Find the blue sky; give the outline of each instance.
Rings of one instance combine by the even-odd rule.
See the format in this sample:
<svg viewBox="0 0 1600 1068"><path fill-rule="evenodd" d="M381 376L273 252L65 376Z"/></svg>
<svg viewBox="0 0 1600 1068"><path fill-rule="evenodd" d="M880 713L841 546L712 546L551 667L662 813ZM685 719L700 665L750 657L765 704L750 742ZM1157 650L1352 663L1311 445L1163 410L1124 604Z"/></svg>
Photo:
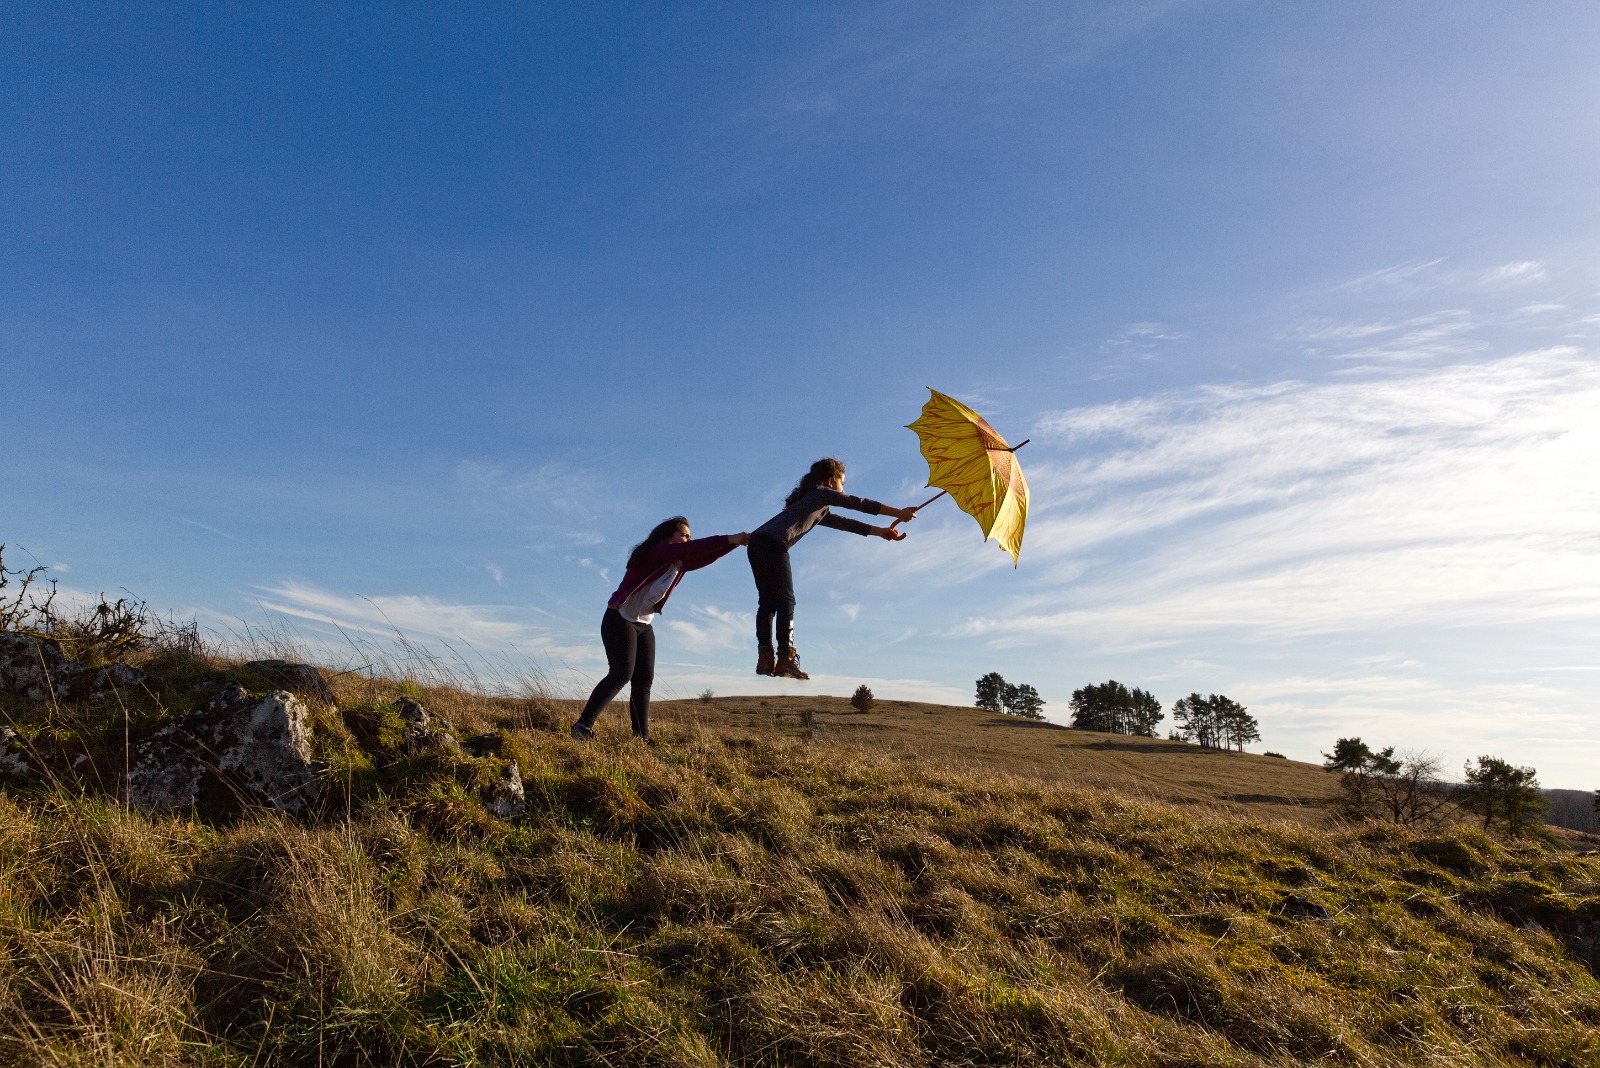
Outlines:
<svg viewBox="0 0 1600 1068"><path fill-rule="evenodd" d="M925 472L909 424L932 386L969 402L1018 441L1036 496L1019 569L946 501L929 508L899 545L818 530L796 549L799 641L810 687L753 677L753 585L739 556L689 577L662 619L659 694L853 691L965 703L985 671L1034 684L1062 720L1073 688L1114 677L1171 701L1192 691L1228 693L1259 716L1267 748L1309 760L1343 734L1462 761L1486 752L1537 767L1549 786L1596 787L1600 691L1600 197L1600 9L1585 3L998 3L971 4L17 4L0 14L0 367L5 385L0 524L8 560L50 563L70 596L125 588L225 635L272 627L333 658L390 629L493 668L527 662L575 697L603 672L597 622L629 546L663 516L686 513L700 535L756 527L813 458L844 457L852 491L902 505L922 500Z"/></svg>

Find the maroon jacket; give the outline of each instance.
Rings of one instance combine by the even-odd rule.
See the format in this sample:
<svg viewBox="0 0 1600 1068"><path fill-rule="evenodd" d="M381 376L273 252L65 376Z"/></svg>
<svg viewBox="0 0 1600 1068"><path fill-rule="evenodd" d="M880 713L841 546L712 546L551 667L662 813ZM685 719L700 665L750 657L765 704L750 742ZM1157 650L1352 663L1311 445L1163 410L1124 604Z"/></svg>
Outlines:
<svg viewBox="0 0 1600 1068"><path fill-rule="evenodd" d="M655 545L648 551L645 565L638 567L631 567L626 570L621 583L608 602L608 607L617 608L636 590L658 576L672 563L681 563L682 570L659 602L652 607L653 612L660 612L686 572L706 567L737 547L726 534L683 542L666 542Z"/></svg>

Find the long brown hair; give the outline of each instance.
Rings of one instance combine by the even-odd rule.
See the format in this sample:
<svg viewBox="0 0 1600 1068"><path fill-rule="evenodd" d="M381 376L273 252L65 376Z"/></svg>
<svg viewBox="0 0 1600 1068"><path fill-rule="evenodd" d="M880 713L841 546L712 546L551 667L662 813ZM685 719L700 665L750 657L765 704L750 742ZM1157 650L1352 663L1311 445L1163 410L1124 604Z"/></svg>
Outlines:
<svg viewBox="0 0 1600 1068"><path fill-rule="evenodd" d="M801 478L785 500L785 507L792 505L807 492L824 484L836 477L843 477L846 471L844 463L836 458L827 457L813 463L806 474Z"/></svg>
<svg viewBox="0 0 1600 1068"><path fill-rule="evenodd" d="M627 568L643 567L646 563L650 549L666 541L680 527L689 528L689 522L684 516L674 516L660 523L650 531L646 538L631 549L627 562Z"/></svg>

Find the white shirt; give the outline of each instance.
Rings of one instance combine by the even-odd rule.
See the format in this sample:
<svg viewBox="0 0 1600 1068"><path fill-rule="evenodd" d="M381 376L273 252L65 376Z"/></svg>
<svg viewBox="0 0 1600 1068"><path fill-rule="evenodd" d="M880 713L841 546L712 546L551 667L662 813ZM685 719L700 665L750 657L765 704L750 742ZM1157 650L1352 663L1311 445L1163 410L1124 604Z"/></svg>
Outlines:
<svg viewBox="0 0 1600 1068"><path fill-rule="evenodd" d="M683 570L681 564L675 562L670 564L655 578L642 584L616 608L624 619L639 623L649 624L656 615L654 607L666 594Z"/></svg>

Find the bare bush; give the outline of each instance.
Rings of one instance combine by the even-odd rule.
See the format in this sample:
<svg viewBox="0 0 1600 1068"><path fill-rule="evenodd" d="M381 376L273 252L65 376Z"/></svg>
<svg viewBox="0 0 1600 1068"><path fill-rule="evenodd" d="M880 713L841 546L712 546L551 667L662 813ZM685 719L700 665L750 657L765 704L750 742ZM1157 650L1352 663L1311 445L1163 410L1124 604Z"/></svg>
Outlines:
<svg viewBox="0 0 1600 1068"><path fill-rule="evenodd" d="M48 569L42 564L26 570L7 568L4 563L5 544L0 544L0 632L24 633L42 637L56 592L54 580L39 581ZM40 601L35 583L48 590Z"/></svg>

